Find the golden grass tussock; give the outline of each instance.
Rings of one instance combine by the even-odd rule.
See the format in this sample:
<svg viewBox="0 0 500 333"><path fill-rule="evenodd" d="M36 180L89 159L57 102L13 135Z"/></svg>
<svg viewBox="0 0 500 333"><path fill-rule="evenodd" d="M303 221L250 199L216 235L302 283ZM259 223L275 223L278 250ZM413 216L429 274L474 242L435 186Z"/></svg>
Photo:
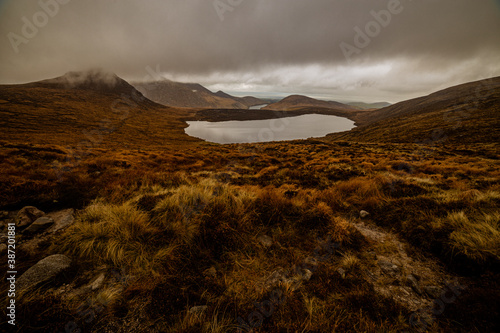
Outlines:
<svg viewBox="0 0 500 333"><path fill-rule="evenodd" d="M343 269L344 269L348 272L351 272L355 270L360 267L361 263L360 259L354 254L352 253L346 253L342 258L340 263Z"/></svg>
<svg viewBox="0 0 500 333"><path fill-rule="evenodd" d="M120 205L107 204L98 201L87 207L77 218L77 222L66 231L67 240L63 245L63 250L76 256L114 265L120 267L132 267L138 270L147 271L151 269L155 271L157 261L164 261L167 254L171 254L171 250L157 249L149 244L154 243L161 231L150 222L147 214L128 203Z"/></svg>
<svg viewBox="0 0 500 333"><path fill-rule="evenodd" d="M263 147L244 145L251 153L238 152L234 146L201 144L182 151L176 149L157 151L96 151L84 157L57 181L57 169L51 165L65 165L65 154L36 147L0 148L0 188L3 205L36 205L48 212L70 207L79 209L75 222L48 248L48 252L69 254L80 270L91 270L103 265L120 269L133 277L125 288L104 287L96 296L109 304L102 317L117 322L132 320L141 315L134 305L141 304L156 330L170 332L223 332L232 330L239 315L244 319L255 310L254 304L270 297L265 281L277 270L292 270L313 254L319 237L340 245L329 260L319 263L311 279L295 288L283 283L277 286L287 294L287 301L275 309L271 319L266 318L260 330L268 332L295 331L302 332L339 331L393 332L409 330L406 309L391 302L392 298L378 295L357 271L369 267L367 249L387 256L397 252L396 244L388 241L384 243L368 242L352 223L358 220L360 209L371 213L363 221L389 230L420 257L435 257L452 270L462 261L487 270L500 260L500 235L498 207L500 200L499 173L480 147L475 155L461 159L460 152L436 148L436 156L424 158L407 146L394 146L300 142L296 143L269 143ZM52 306L60 301L44 294L45 287L25 300L25 305ZM194 315L188 311L192 305L208 305L205 314ZM452 322L438 319L435 325L444 331L450 327L456 328ZM342 278L336 271L340 268L352 273ZM97 320L93 325L98 329L105 324ZM268 242L263 242L261 236L268 236ZM474 323L466 327L474 332ZM40 260L30 257L30 263Z"/></svg>
<svg viewBox="0 0 500 333"><path fill-rule="evenodd" d="M481 216L477 216L471 219L462 211L449 214L446 218L446 223L450 224L454 230L450 236L450 245L453 251L464 255L478 262L485 262L490 259L500 262L500 213L484 214Z"/></svg>
<svg viewBox="0 0 500 333"><path fill-rule="evenodd" d="M385 194L382 192L381 183L387 181L383 178L378 178L374 179L369 177L359 177L341 182L335 186L338 194L351 204L359 204L368 203L376 205L382 203L385 199Z"/></svg>

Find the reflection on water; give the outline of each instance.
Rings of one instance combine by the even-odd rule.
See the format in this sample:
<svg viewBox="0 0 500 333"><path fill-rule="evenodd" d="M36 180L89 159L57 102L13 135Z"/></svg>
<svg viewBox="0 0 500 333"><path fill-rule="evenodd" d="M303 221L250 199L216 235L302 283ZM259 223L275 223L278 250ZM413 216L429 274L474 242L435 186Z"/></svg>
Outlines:
<svg viewBox="0 0 500 333"><path fill-rule="evenodd" d="M188 121L188 127L184 130L188 135L212 142L224 144L233 143L248 143L305 139L313 137L322 137L330 133L347 131L355 127L354 122L349 119L335 116L314 114L293 117L263 120L237 121L214 122L200 121Z"/></svg>

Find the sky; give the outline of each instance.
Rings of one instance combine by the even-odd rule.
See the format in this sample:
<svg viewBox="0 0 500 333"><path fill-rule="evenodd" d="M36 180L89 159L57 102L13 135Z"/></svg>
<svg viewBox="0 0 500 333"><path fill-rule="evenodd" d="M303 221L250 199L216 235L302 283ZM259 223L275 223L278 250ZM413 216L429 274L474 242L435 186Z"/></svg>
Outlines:
<svg viewBox="0 0 500 333"><path fill-rule="evenodd" d="M500 0L142 0L0 0L0 84L24 83L60 76L67 72L98 68L113 72L129 81L153 80L166 78L175 81L200 83L212 90L223 90L236 95L299 94L340 101L395 102L424 95L458 84L500 75Z"/></svg>

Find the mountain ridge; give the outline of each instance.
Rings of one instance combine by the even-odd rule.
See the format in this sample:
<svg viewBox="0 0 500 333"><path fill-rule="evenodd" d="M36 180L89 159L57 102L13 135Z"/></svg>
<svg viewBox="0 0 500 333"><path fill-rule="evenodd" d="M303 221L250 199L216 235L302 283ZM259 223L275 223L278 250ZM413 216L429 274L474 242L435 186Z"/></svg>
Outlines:
<svg viewBox="0 0 500 333"><path fill-rule="evenodd" d="M290 95L279 101L280 102L270 104L263 108L265 110L282 111L286 111L293 110L298 108L311 107L317 107L337 109L344 110L355 110L355 108L350 106L349 105L334 101L325 101L312 98L307 96L301 95Z"/></svg>
<svg viewBox="0 0 500 333"><path fill-rule="evenodd" d="M133 83L134 87L150 99L165 106L189 108L209 108L232 109L248 109L249 106L256 105L257 101L261 104L259 99L249 96L241 98L232 96L223 92L214 93L209 90L200 84L196 83L188 83L176 82L168 80L159 81L140 83Z"/></svg>
<svg viewBox="0 0 500 333"><path fill-rule="evenodd" d="M487 142L500 141L500 76L467 83L451 87L420 97L401 102L381 109L358 114L358 122L363 125L348 132L337 133L328 135L330 140L350 140L368 142L429 142L433 143L442 142Z"/></svg>

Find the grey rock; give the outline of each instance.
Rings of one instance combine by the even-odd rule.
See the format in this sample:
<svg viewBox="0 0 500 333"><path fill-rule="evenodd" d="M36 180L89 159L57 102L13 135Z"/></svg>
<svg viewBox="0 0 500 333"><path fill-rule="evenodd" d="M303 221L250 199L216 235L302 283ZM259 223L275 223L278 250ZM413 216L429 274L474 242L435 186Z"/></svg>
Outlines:
<svg viewBox="0 0 500 333"><path fill-rule="evenodd" d="M190 308L189 313L192 314L198 315L202 314L206 311L208 307L206 306L195 306Z"/></svg>
<svg viewBox="0 0 500 333"><path fill-rule="evenodd" d="M63 229L74 223L75 219L74 218L74 209L70 208L71 209L67 209L48 214L55 222L54 224L49 231L50 232L55 232L59 230Z"/></svg>
<svg viewBox="0 0 500 333"><path fill-rule="evenodd" d="M17 224L17 228L18 227L22 228L27 226L34 222L37 219L45 215L45 213L35 207L31 206L27 206L23 208L17 213L16 220Z"/></svg>
<svg viewBox="0 0 500 333"><path fill-rule="evenodd" d="M416 292L420 295L421 293L422 295L422 290L421 290L418 282L415 276L411 274L407 276L406 280L409 286Z"/></svg>
<svg viewBox="0 0 500 333"><path fill-rule="evenodd" d="M437 286L428 286L424 288L424 289L427 295L433 299L437 299L441 297L442 291L443 290L439 287Z"/></svg>
<svg viewBox="0 0 500 333"><path fill-rule="evenodd" d="M268 247L272 246L273 242L271 237L264 235L262 235L257 238L262 245L262 246L267 247Z"/></svg>
<svg viewBox="0 0 500 333"><path fill-rule="evenodd" d="M398 266L389 261L385 259L379 259L378 264L382 271L387 274L392 275L394 275L398 273L400 269L399 268Z"/></svg>
<svg viewBox="0 0 500 333"><path fill-rule="evenodd" d="M45 216L44 216L37 219L24 230L24 233L29 234L31 234L38 233L47 229L54 224L54 220L52 218Z"/></svg>
<svg viewBox="0 0 500 333"><path fill-rule="evenodd" d="M370 215L367 211L363 210L361 210L359 214L361 218L364 218Z"/></svg>
<svg viewBox="0 0 500 333"><path fill-rule="evenodd" d="M104 273L101 273L90 285L90 289L93 291L101 288L105 280L105 276Z"/></svg>
<svg viewBox="0 0 500 333"><path fill-rule="evenodd" d="M30 268L23 274L20 277L17 281L16 285L18 290L26 290L32 288L49 281L53 279L57 276L65 271L70 268L71 264L71 259L64 255L60 254L55 254L57 255L52 255L41 260L36 264Z"/></svg>
<svg viewBox="0 0 500 333"><path fill-rule="evenodd" d="M303 269L302 272L302 276L301 274L302 279L306 281L310 280L310 279L312 276L312 272L308 269Z"/></svg>

